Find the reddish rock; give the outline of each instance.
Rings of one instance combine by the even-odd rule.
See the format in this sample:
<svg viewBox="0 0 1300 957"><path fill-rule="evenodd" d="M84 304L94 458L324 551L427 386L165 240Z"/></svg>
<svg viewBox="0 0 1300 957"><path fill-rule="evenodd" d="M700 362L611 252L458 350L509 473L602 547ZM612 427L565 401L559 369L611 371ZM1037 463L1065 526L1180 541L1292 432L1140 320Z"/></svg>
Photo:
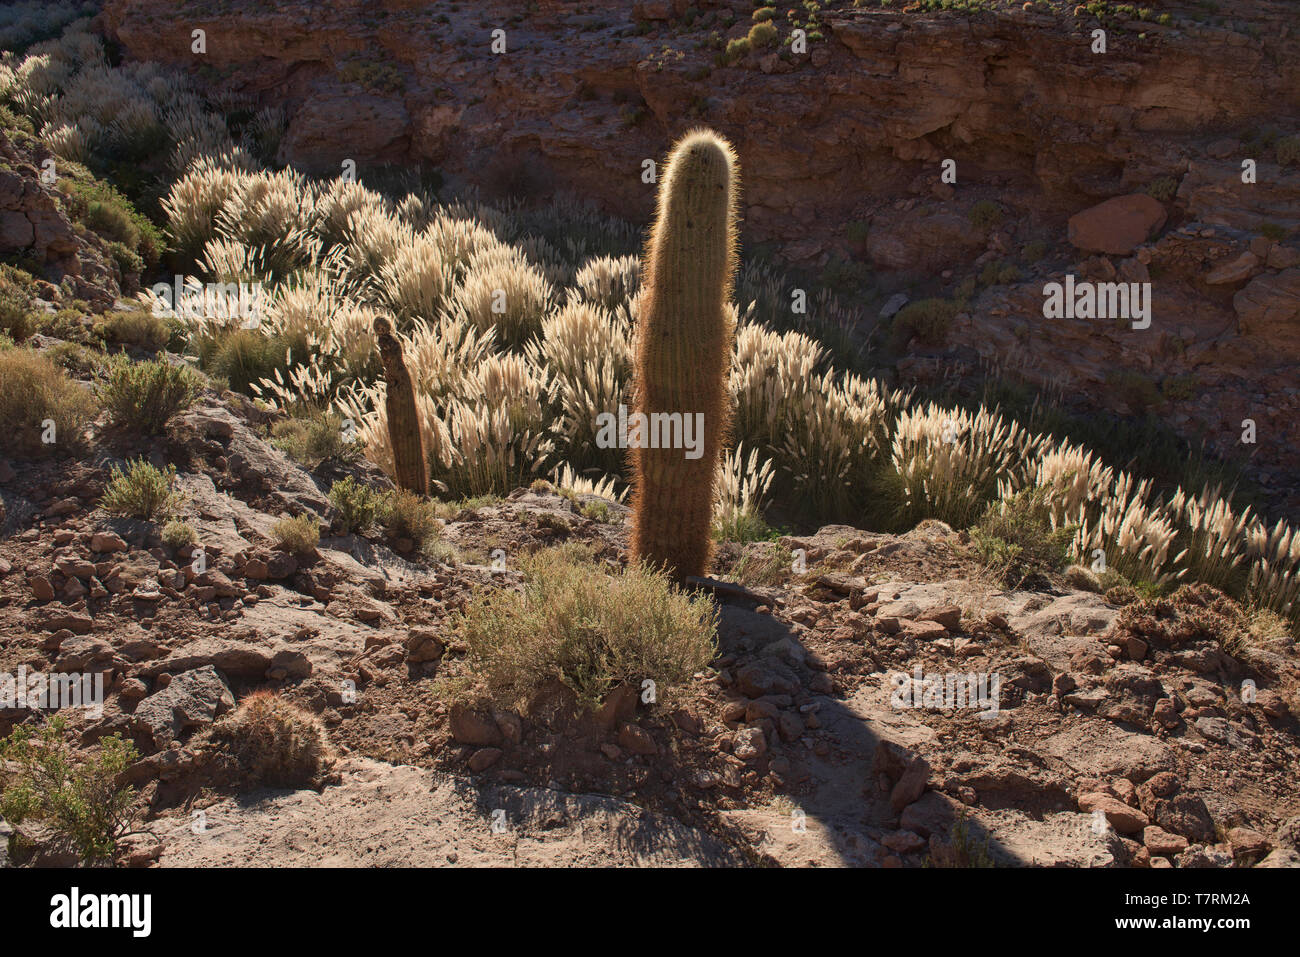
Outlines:
<svg viewBox="0 0 1300 957"><path fill-rule="evenodd" d="M1243 282L1250 278L1260 269L1260 259L1254 253L1247 251L1229 261L1216 266L1205 278L1206 283L1210 285L1230 285Z"/></svg>
<svg viewBox="0 0 1300 957"><path fill-rule="evenodd" d="M1164 225L1167 215L1163 206L1151 196L1144 194L1132 194L1113 198L1076 214L1068 220L1068 237L1071 244L1082 250L1113 255L1129 255L1139 245L1145 242Z"/></svg>
<svg viewBox="0 0 1300 957"><path fill-rule="evenodd" d="M632 753L642 755L654 755L658 753L658 747L649 733L638 725L629 722L622 725L618 737L618 744L624 749Z"/></svg>
<svg viewBox="0 0 1300 957"><path fill-rule="evenodd" d="M452 736L458 743L492 747L499 745L502 740L502 734L495 720L490 715L459 704L452 707L449 717L449 723Z"/></svg>
<svg viewBox="0 0 1300 957"><path fill-rule="evenodd" d="M1105 815L1109 823L1119 832L1129 834L1140 832L1150 824L1148 817L1141 811L1126 805L1117 798L1103 793L1094 792L1081 795L1079 799L1079 809L1087 814L1100 809Z"/></svg>
<svg viewBox="0 0 1300 957"><path fill-rule="evenodd" d="M1188 840L1181 835L1172 834L1155 825L1149 825L1143 829L1143 843L1152 855L1175 856L1188 848Z"/></svg>
<svg viewBox="0 0 1300 957"><path fill-rule="evenodd" d="M469 764L471 771L482 772L499 760L503 753L500 748L486 747L478 750L470 757Z"/></svg>
<svg viewBox="0 0 1300 957"><path fill-rule="evenodd" d="M919 621L936 622L952 632L959 628L963 612L959 606L950 604L926 609L917 616Z"/></svg>
<svg viewBox="0 0 1300 957"><path fill-rule="evenodd" d="M109 532L98 532L92 535L90 546L91 550L98 553L112 553L127 550L127 544L119 535Z"/></svg>

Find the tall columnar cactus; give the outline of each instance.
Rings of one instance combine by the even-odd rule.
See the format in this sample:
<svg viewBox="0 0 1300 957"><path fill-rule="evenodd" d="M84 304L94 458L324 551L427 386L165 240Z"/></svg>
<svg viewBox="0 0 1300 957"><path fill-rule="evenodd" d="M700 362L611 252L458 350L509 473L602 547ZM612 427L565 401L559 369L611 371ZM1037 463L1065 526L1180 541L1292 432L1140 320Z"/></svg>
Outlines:
<svg viewBox="0 0 1300 957"><path fill-rule="evenodd" d="M428 476L413 385L404 361L400 344L394 335L389 321L380 315L374 319L373 327L384 370L386 385L386 408L387 424L394 461L394 478L399 488L423 494L428 492Z"/></svg>
<svg viewBox="0 0 1300 957"><path fill-rule="evenodd" d="M727 309L736 266L737 160L730 144L710 130L689 131L672 149L660 189L655 224L647 247L643 272L644 290L637 328L634 389L636 411L647 415L654 433L654 413L680 413L684 423L703 415L702 454L689 455L681 448L634 447L631 455L634 483L631 558L667 568L678 579L706 574L711 556L711 525L718 456L729 418L727 383L734 324Z"/></svg>

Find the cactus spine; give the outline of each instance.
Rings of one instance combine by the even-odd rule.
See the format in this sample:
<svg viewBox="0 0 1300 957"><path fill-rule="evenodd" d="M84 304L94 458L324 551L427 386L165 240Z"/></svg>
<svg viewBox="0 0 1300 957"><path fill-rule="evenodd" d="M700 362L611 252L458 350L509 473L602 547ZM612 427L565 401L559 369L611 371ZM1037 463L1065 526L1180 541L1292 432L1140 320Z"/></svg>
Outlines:
<svg viewBox="0 0 1300 957"><path fill-rule="evenodd" d="M428 476L413 385L404 361L400 345L387 318L378 315L374 320L373 327L384 370L386 385L385 405L388 429L394 464L394 478L399 488L423 495L428 492Z"/></svg>
<svg viewBox="0 0 1300 957"><path fill-rule="evenodd" d="M734 325L727 309L736 266L736 216L738 168L731 145L710 130L689 131L671 150L660 191L655 222L646 250L644 269L645 289L638 322L633 392L638 413L680 413L683 419L703 413L703 454L691 460L681 448L632 448L631 459L634 480L633 523L630 545L632 560L664 567L678 579L706 574L711 556L711 526L718 457L730 412L727 382Z"/></svg>

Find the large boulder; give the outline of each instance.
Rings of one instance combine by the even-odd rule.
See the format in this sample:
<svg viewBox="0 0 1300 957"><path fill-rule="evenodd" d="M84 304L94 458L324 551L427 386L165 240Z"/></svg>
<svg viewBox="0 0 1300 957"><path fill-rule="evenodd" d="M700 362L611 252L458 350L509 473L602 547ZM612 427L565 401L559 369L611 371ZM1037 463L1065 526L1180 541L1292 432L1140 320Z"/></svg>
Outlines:
<svg viewBox="0 0 1300 957"><path fill-rule="evenodd" d="M215 668L209 665L176 675L166 687L141 701L133 716L133 728L152 737L154 745L159 748L166 747L187 730L206 728L218 717L235 707L234 696L223 675Z"/></svg>
<svg viewBox="0 0 1300 957"><path fill-rule="evenodd" d="M1164 207L1151 196L1144 194L1132 194L1113 198L1074 215L1068 222L1068 238L1071 244L1081 250L1112 255L1129 255L1139 245L1145 242L1164 225L1167 217Z"/></svg>

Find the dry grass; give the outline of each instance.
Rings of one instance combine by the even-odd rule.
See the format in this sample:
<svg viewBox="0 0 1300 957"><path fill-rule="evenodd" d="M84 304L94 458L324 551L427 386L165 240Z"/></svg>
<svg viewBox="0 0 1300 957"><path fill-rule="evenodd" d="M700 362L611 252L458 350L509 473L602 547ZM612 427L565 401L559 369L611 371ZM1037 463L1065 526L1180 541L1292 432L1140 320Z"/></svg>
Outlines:
<svg viewBox="0 0 1300 957"><path fill-rule="evenodd" d="M714 657L717 622L712 603L677 592L664 575L635 566L611 574L569 549L542 550L523 560L524 590L485 589L475 595L453 626L467 647L476 673L481 675L491 696L507 706L522 707L547 681L558 680L571 689L583 705L594 708L619 684L627 683L639 688L644 679L654 680L659 698L690 681Z"/></svg>
<svg viewBox="0 0 1300 957"><path fill-rule="evenodd" d="M278 549L298 555L310 555L314 553L319 543L319 525L317 519L308 513L299 516L283 519L275 523L269 530L269 534Z"/></svg>
<svg viewBox="0 0 1300 957"><path fill-rule="evenodd" d="M89 392L68 378L67 374L51 360L26 348L0 349L0 420L6 424L0 432L0 449L9 455L29 455L56 450L74 450L81 445L83 430L94 414L95 402ZM43 443L43 436L52 435L52 443Z"/></svg>

